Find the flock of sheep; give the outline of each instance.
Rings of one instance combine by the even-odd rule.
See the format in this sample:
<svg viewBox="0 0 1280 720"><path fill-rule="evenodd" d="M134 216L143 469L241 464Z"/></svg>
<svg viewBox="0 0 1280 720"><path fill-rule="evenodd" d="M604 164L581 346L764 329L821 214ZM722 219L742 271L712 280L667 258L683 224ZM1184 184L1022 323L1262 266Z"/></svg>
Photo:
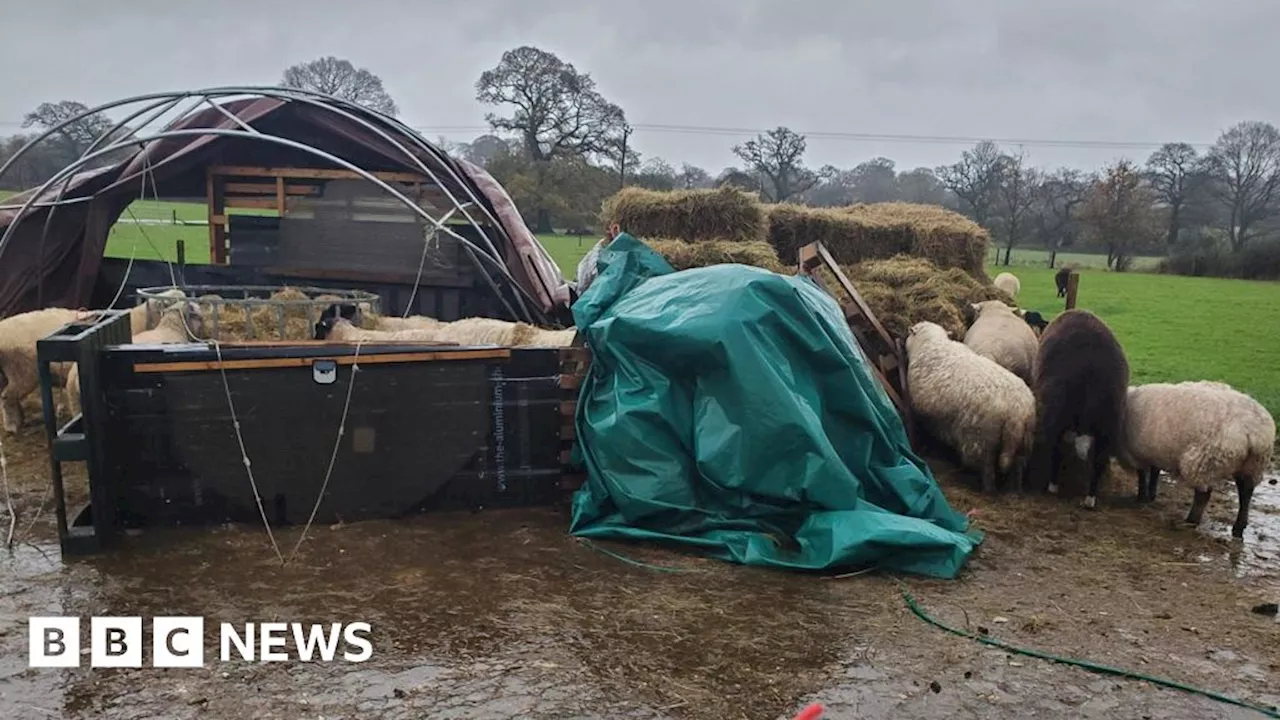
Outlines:
<svg viewBox="0 0 1280 720"><path fill-rule="evenodd" d="M963 466L980 474L983 492L996 492L998 478L1010 491L1021 492L1033 448L1043 447L1050 463L1045 490L1058 493L1061 462L1071 448L1091 469L1084 507L1095 508L1100 482L1112 458L1138 476L1138 501L1153 501L1161 470L1173 473L1196 489L1186 522L1199 525L1215 484L1234 480L1240 502L1232 536L1243 537L1253 491L1270 462L1276 438L1275 420L1255 399L1221 382L1195 381L1129 386L1130 368L1123 349L1108 326L1091 312L1075 309L1060 314L1037 334L1032 313L1022 314L998 300L973 304L963 342L956 341L939 325L926 321L912 325L905 343L912 408L930 434L956 451ZM1016 300L1020 284L1010 273L1002 273L994 283ZM1056 279L1060 294L1066 286L1060 276Z"/></svg>
<svg viewBox="0 0 1280 720"><path fill-rule="evenodd" d="M495 345L505 347L566 347L574 341L576 329L546 330L529 324L486 318L469 318L447 323L426 316L386 317L365 311L361 306L334 295L320 295L313 300L331 302L314 325L312 339L340 343L419 343L437 345ZM101 311L47 308L0 319L0 409L5 433L17 433L24 421L21 402L39 388L35 343L69 323L93 322ZM190 300L176 287L133 307L129 313L133 344L168 344L206 341L211 324L206 316L217 310L198 299ZM67 409L74 415L80 408L79 373L75 363L52 363L51 369L55 385L61 389ZM287 288L273 295L271 299L293 299L298 290ZM308 312L303 308L293 308L285 312Z"/></svg>

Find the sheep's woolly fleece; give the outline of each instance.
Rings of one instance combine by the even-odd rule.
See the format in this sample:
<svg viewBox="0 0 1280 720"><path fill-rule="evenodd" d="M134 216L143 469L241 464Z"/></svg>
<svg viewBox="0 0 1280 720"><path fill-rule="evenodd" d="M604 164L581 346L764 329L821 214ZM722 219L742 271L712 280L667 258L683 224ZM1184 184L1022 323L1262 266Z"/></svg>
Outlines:
<svg viewBox="0 0 1280 720"><path fill-rule="evenodd" d="M1240 474L1257 480L1270 463L1276 436L1275 421L1261 404L1249 396L1219 382L1194 381L1179 383L1154 383L1129 387L1124 451L1119 458L1130 470L1154 466L1176 474L1201 490L1210 489L1214 483Z"/></svg>
<svg viewBox="0 0 1280 720"><path fill-rule="evenodd" d="M957 451L966 467L982 472L984 485L990 491L996 470L1005 474L1030 451L1035 429L1035 402L1031 390L1025 383L993 361L979 355L961 343L951 340L941 326L925 321L913 325L907 337L908 375L913 410L922 417L933 434Z"/></svg>
<svg viewBox="0 0 1280 720"><path fill-rule="evenodd" d="M976 320L965 333L964 344L978 354L994 361L1030 385L1032 370L1039 342L1034 330L1008 306L996 299L973 304Z"/></svg>
<svg viewBox="0 0 1280 720"><path fill-rule="evenodd" d="M3 423L6 431L15 432L22 424L21 401L39 387L36 353L36 344L39 339L48 335L64 325L93 316L93 311L76 310L61 308L46 308L13 316L0 321L0 403L3 409ZM51 365L56 385L64 387L70 363L55 363Z"/></svg>

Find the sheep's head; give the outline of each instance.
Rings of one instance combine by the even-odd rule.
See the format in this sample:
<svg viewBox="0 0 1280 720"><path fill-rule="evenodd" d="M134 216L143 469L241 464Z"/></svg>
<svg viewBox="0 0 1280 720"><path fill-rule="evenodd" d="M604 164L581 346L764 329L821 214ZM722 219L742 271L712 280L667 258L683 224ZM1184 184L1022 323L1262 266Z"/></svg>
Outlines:
<svg viewBox="0 0 1280 720"><path fill-rule="evenodd" d="M363 321L361 310L356 304L345 303L341 304L333 304L327 307L321 312L319 321L314 324L313 339L322 340L327 338L339 320L345 320L358 327Z"/></svg>
<svg viewBox="0 0 1280 720"><path fill-rule="evenodd" d="M1038 311L1027 311L1022 314L1023 319L1039 334L1049 324Z"/></svg>
<svg viewBox="0 0 1280 720"><path fill-rule="evenodd" d="M929 321L920 321L910 327L905 343L908 355L914 354L915 350L926 344L951 339L951 333L940 325Z"/></svg>
<svg viewBox="0 0 1280 720"><path fill-rule="evenodd" d="M987 300L976 303L971 303L971 309L975 317L980 317L986 312L997 311L1014 312L1013 308L1007 304L999 300Z"/></svg>

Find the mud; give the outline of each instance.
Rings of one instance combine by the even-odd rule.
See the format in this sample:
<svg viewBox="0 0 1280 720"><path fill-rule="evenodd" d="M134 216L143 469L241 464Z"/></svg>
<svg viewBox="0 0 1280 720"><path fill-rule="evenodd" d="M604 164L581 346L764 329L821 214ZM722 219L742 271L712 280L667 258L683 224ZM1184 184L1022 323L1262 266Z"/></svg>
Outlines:
<svg viewBox="0 0 1280 720"><path fill-rule="evenodd" d="M568 536L566 508L436 515L313 529L293 563L281 567L262 528L249 526L152 530L129 538L119 551L87 559L60 559L48 509L25 535L24 527L45 498L48 468L38 430L5 444L19 542L0 558L0 717L9 718L533 718L789 718L811 700L826 704L828 718L1206 718L1254 718L1256 713L1188 694L1016 655L945 633L909 613L901 594L905 588L938 620L1020 645L1189 683L1261 704L1280 704L1280 621L1250 612L1258 603L1280 601L1280 486L1262 483L1245 540L1230 541L1235 492L1216 494L1203 528L1182 527L1191 490L1166 481L1154 506L1135 506L1131 477L1108 483L1098 511L1083 510L1073 498L983 498L941 461L936 469L954 506L974 514L988 538L960 579L949 582L868 574L836 579L757 570L646 547L584 544ZM206 666L199 669L28 669L26 619L32 615L203 615L206 620ZM217 622L371 622L374 653L368 662L218 662ZM286 556L299 536L294 529L276 532ZM599 552L600 546L651 566L642 568ZM83 481L72 478L72 489L83 500Z"/></svg>

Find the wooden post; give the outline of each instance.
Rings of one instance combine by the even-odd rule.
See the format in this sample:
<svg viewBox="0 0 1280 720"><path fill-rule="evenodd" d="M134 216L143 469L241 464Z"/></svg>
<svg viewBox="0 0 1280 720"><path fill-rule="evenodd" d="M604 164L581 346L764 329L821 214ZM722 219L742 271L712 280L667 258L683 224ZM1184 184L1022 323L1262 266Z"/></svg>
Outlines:
<svg viewBox="0 0 1280 720"><path fill-rule="evenodd" d="M286 198L285 191L285 181L283 176L276 176L276 208L281 218L283 218L285 213Z"/></svg>
<svg viewBox="0 0 1280 720"><path fill-rule="evenodd" d="M185 241L179 238L176 242L176 251L177 263L180 268L185 265Z"/></svg>
<svg viewBox="0 0 1280 720"><path fill-rule="evenodd" d="M1079 278L1079 273L1073 270L1069 273L1068 277L1066 295L1065 309L1070 310L1076 307Z"/></svg>
<svg viewBox="0 0 1280 720"><path fill-rule="evenodd" d="M211 166L206 172L206 189L208 209L208 220L210 244L210 263L216 265L226 263L226 227L225 200L221 185L223 181L215 174Z"/></svg>

